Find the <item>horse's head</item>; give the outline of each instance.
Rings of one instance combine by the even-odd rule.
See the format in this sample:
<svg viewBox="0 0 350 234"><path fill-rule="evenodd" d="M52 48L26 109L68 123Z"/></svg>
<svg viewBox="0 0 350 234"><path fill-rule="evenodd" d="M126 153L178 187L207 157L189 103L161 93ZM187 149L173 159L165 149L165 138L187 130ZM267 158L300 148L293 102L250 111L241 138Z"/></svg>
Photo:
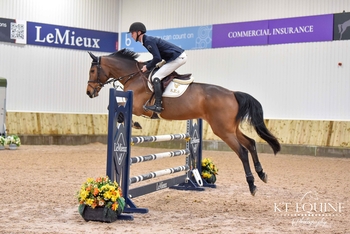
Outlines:
<svg viewBox="0 0 350 234"><path fill-rule="evenodd" d="M101 65L101 57L98 57L94 55L90 52L88 52L93 61L92 62L91 67L89 73L89 77L86 94L91 98L97 97L99 92L106 82L108 81L109 77L107 73L107 68L103 68L103 65Z"/></svg>
<svg viewBox="0 0 350 234"><path fill-rule="evenodd" d="M90 52L88 52L93 61L92 62L89 74L89 77L86 94L91 98L97 97L99 92L106 83L109 83L114 81L118 81L124 85L125 83L137 74L141 72L139 68L137 68L137 64L136 58L139 56L136 53L126 49L121 50L107 56L98 57L94 55Z"/></svg>

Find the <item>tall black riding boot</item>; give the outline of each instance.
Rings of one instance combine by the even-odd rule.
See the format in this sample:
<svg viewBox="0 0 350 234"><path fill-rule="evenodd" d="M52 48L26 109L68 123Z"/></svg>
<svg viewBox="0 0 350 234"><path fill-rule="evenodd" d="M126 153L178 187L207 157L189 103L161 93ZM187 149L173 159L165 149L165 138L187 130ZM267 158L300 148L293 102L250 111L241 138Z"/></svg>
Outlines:
<svg viewBox="0 0 350 234"><path fill-rule="evenodd" d="M155 104L151 106L144 106L145 109L158 113L161 113L162 109L162 95L161 82L159 78L154 78L153 82L152 82L154 90L155 96Z"/></svg>

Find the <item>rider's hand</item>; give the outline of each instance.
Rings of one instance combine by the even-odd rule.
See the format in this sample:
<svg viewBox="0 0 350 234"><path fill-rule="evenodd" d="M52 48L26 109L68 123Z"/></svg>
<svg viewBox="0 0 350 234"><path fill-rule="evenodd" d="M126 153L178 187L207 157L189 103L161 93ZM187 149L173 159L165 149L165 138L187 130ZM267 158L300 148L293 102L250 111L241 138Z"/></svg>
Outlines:
<svg viewBox="0 0 350 234"><path fill-rule="evenodd" d="M142 72L146 72L147 70L147 69L146 65L144 65L141 70Z"/></svg>

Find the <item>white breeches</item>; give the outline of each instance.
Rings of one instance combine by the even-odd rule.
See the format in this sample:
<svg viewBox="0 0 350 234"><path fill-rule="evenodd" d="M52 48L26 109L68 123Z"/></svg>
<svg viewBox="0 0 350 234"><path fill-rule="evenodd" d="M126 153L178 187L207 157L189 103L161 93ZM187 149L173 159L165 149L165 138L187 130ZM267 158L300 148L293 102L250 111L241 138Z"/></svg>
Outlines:
<svg viewBox="0 0 350 234"><path fill-rule="evenodd" d="M158 78L161 80L183 65L187 62L187 56L185 52L183 52L179 57L172 61L163 65L157 72L153 74L152 78L152 82L154 78Z"/></svg>

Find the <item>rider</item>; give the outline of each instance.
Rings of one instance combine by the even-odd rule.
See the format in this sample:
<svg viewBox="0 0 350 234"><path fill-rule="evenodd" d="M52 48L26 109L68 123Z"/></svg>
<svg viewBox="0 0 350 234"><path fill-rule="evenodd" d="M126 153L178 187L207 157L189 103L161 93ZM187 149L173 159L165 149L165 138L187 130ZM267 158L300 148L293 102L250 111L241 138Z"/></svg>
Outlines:
<svg viewBox="0 0 350 234"><path fill-rule="evenodd" d="M145 34L146 32L146 28L144 24L140 22L135 22L129 27L129 32L134 40L142 43L145 48L153 55L153 59L147 62L148 63L141 68L142 72L151 71L157 64L163 60L165 60L166 63L157 71L152 75L152 83L154 88L155 98L155 105L149 106L145 106L146 109L153 111L157 113L161 113L162 109L162 95L161 80L170 74L178 68L186 63L187 59L186 54L183 49L169 42L159 38L151 36Z"/></svg>

